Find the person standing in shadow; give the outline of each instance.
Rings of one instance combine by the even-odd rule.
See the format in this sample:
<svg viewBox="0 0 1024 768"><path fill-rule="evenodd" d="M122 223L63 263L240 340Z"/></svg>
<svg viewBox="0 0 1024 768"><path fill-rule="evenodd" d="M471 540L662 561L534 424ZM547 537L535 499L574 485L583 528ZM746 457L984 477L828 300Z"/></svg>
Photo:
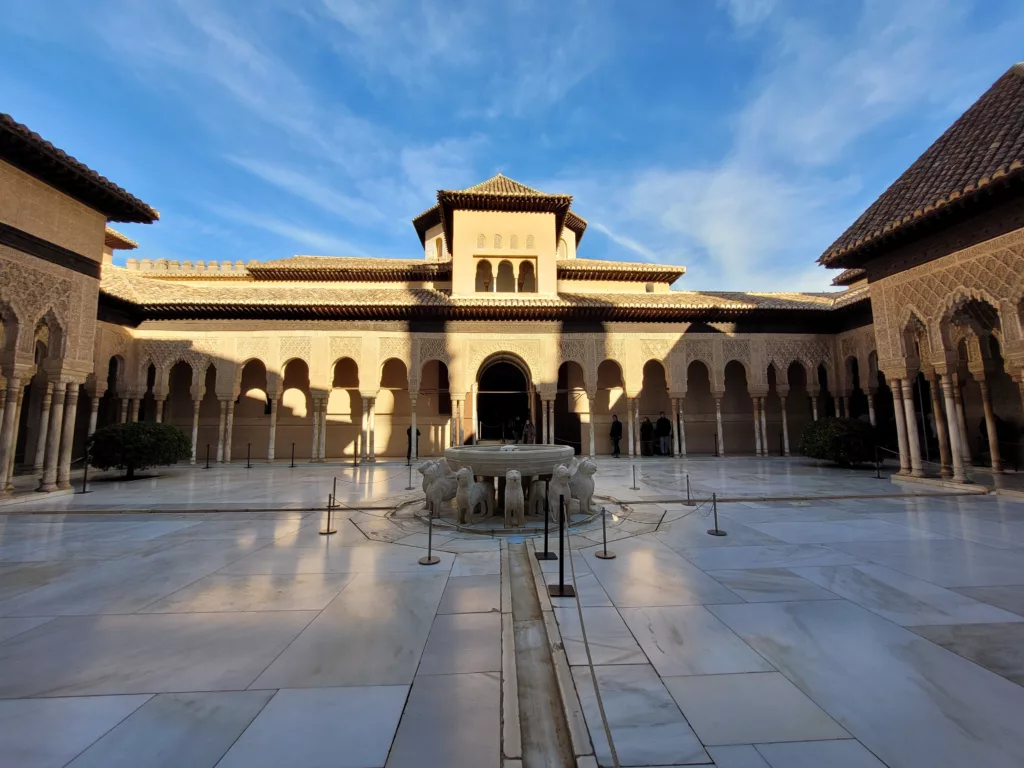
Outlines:
<svg viewBox="0 0 1024 768"><path fill-rule="evenodd" d="M411 457L413 442L412 429L411 424L407 429L407 463L411 462ZM419 453L418 448L418 439L422 433L417 428L416 433L417 454Z"/></svg>
<svg viewBox="0 0 1024 768"><path fill-rule="evenodd" d="M531 420L527 417L523 429L523 442L526 444L534 444L536 439L536 430Z"/></svg>
<svg viewBox="0 0 1024 768"><path fill-rule="evenodd" d="M659 444L659 451L661 456L669 456L671 453L671 447L670 443L672 432L672 424L663 411L661 411L655 426Z"/></svg>
<svg viewBox="0 0 1024 768"><path fill-rule="evenodd" d="M616 458L620 457L620 443L622 435L622 424L616 415L612 413L612 421L610 435L613 445L613 457Z"/></svg>

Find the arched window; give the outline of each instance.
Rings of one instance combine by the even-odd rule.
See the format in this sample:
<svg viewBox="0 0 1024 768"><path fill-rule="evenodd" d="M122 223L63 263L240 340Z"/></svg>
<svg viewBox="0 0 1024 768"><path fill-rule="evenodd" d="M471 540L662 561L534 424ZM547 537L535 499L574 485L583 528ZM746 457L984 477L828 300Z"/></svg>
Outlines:
<svg viewBox="0 0 1024 768"><path fill-rule="evenodd" d="M496 249L500 249L502 246L502 239L500 234L495 234L493 240L493 247Z"/></svg>
<svg viewBox="0 0 1024 768"><path fill-rule="evenodd" d="M528 293L537 291L535 272L533 263L529 261L524 261L520 263L519 272L519 292L524 292Z"/></svg>
<svg viewBox="0 0 1024 768"><path fill-rule="evenodd" d="M476 270L475 289L478 292L490 292L492 280L492 269L489 261L485 259L481 259L478 263Z"/></svg>
<svg viewBox="0 0 1024 768"><path fill-rule="evenodd" d="M486 239L485 235L481 233L482 234L478 234L476 244L477 248L480 249L484 248L486 244Z"/></svg>
<svg viewBox="0 0 1024 768"><path fill-rule="evenodd" d="M438 261L443 260L444 256L444 249L443 240L441 236L435 238L434 247L435 253L435 257Z"/></svg>
<svg viewBox="0 0 1024 768"><path fill-rule="evenodd" d="M512 263L504 259L498 266L496 291L504 293L512 293L516 290L515 279Z"/></svg>
<svg viewBox="0 0 1024 768"><path fill-rule="evenodd" d="M526 236L525 247L527 249L535 249L535 244L534 237L532 234Z"/></svg>
<svg viewBox="0 0 1024 768"><path fill-rule="evenodd" d="M564 259L568 258L567 251L567 245L565 240L562 237L559 241L557 251L557 259Z"/></svg>
<svg viewBox="0 0 1024 768"><path fill-rule="evenodd" d="M510 249L518 249L519 245L518 240L518 236L513 234L509 239L509 245Z"/></svg>

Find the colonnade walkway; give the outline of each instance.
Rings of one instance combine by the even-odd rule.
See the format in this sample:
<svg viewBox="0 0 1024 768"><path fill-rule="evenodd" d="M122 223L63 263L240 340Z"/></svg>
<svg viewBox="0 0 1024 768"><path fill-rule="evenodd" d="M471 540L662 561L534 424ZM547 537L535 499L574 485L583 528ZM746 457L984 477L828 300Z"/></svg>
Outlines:
<svg viewBox="0 0 1024 768"><path fill-rule="evenodd" d="M600 458L596 492L615 512L607 545L618 557L600 561L600 529L573 531L568 540L578 598L547 598L542 582L557 581L559 562L532 563L528 577L510 567L507 541L450 531L433 539L439 564L420 566L427 536L389 520L387 510L414 496L404 462L358 467L334 465L174 468L132 483L96 482L90 495L44 497L0 514L0 755L22 768L49 766L453 766L517 768L531 765L529 722L518 714L541 704L516 683L517 634L510 604L514 578L531 578L539 599L550 662L566 685L550 716L566 723L579 766L611 765L608 733L621 765L803 766L1018 766L1024 763L1024 742L1018 723L1024 697L1024 505L1001 498L905 488L865 472L819 467L797 459L646 460L639 463L635 490L630 461ZM684 492L687 474L695 500L717 495L741 500L717 504L722 537L709 536L712 507L662 501ZM337 535L321 536L321 510L338 475ZM597 706L594 677L607 718L607 733Z"/></svg>

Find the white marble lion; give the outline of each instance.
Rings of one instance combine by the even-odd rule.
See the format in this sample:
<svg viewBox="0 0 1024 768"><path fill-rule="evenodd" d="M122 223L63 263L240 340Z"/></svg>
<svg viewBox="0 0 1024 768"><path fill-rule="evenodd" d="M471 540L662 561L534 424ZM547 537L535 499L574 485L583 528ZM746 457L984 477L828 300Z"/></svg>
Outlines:
<svg viewBox="0 0 1024 768"><path fill-rule="evenodd" d="M456 474L457 481L456 504L458 512L457 520L460 525L470 522L477 509L482 507L483 511L482 516L489 516L493 514L494 508L492 489L484 483L474 482L473 470L469 467L463 467Z"/></svg>
<svg viewBox="0 0 1024 768"><path fill-rule="evenodd" d="M419 466L418 470L423 474L423 486L427 504L432 516L439 516L444 503L455 498L458 486L457 480L444 459L428 462Z"/></svg>
<svg viewBox="0 0 1024 768"><path fill-rule="evenodd" d="M509 470L506 474L504 506L504 523L506 527L522 527L525 523L525 500L521 473L517 470Z"/></svg>
<svg viewBox="0 0 1024 768"><path fill-rule="evenodd" d="M547 498L551 520L557 524L559 520L559 499L562 498L565 511L569 513L572 495L569 483L570 470L564 463L554 467L551 479L548 483Z"/></svg>
<svg viewBox="0 0 1024 768"><path fill-rule="evenodd" d="M597 466L591 459L585 459L577 464L575 472L571 474L569 482L571 496L579 502L580 511L585 514L590 514L595 485L594 476L597 470Z"/></svg>

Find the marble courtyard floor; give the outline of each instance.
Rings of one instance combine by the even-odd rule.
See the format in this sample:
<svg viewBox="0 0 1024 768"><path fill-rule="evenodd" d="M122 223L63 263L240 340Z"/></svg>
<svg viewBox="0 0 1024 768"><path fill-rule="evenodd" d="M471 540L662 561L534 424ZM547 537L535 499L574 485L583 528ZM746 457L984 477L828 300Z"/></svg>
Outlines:
<svg viewBox="0 0 1024 768"><path fill-rule="evenodd" d="M0 766L281 766L572 766L572 758L537 753L536 711L564 725L578 766L613 765L593 685L596 678L617 758L622 766L714 764L723 768L1024 766L1024 504L992 496L955 495L878 480L873 473L821 468L796 459L640 459L635 490L630 460L599 459L598 493L615 513L608 532L614 560L598 560L600 527L574 529L569 537L579 599L547 597L542 582L557 581L558 562L526 562L521 540L439 530L434 542L440 564L421 567L426 532L389 517L391 509L415 498L404 462L367 465L176 467L131 484L97 478L91 494L46 498L0 508ZM528 579L547 628L546 654L561 685L558 711L545 710L524 669L516 580ZM318 535L335 475L341 504L335 536ZM694 499L717 495L721 537L709 536L711 504L683 505L687 474Z"/></svg>

